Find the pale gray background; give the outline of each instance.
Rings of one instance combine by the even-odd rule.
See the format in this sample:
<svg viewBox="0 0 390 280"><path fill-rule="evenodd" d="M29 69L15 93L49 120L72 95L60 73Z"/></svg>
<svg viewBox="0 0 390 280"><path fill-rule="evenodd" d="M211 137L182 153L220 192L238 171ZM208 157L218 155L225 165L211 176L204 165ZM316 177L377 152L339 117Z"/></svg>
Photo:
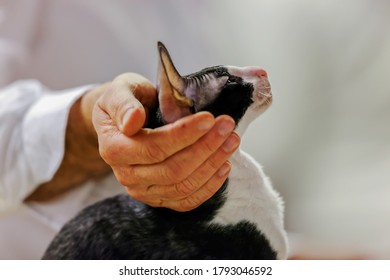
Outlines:
<svg viewBox="0 0 390 280"><path fill-rule="evenodd" d="M390 35L390 0L340 0L317 1L303 0L177 1L79 1L43 0L11 1L25 6L20 15L4 22L16 27L14 31L6 35L26 43L32 52L21 49L16 58L20 64L13 72L16 78L37 78L52 89L61 89L91 83L108 81L121 72L132 71L140 73L155 81L157 61L156 40L162 40L167 46L180 72L186 74L214 64L227 64L240 66L261 65L268 71L274 94L274 105L250 127L242 146L262 164L286 202L286 225L294 240L293 249L299 244L302 251L319 256L343 257L356 254L370 258L390 258ZM31 15L51 24L17 26L21 17L27 22ZM111 34L109 39L98 34ZM0 9L0 23L4 24L2 16ZM2 84L10 82L3 77ZM30 58L23 61L23 54Z"/></svg>

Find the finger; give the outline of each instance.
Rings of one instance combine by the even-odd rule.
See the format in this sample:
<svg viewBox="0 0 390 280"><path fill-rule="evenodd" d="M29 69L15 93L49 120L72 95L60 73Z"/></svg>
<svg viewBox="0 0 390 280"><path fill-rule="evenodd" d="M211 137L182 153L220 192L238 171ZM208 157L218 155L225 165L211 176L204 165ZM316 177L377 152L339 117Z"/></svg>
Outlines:
<svg viewBox="0 0 390 280"><path fill-rule="evenodd" d="M136 98L138 100L142 103L142 105L148 109L154 109L157 105L157 92L153 84L148 80L142 76L135 73L128 73L118 76L114 81L122 81L128 84L130 90Z"/></svg>
<svg viewBox="0 0 390 280"><path fill-rule="evenodd" d="M209 113L203 112L194 115L188 116L173 123L156 129L142 129L135 135L131 137L126 137L125 135L117 134L113 136L109 133L104 140L106 144L100 146L105 149L101 151L103 158L116 165L132 165L137 164L141 165L146 164L145 169L149 169L149 165L162 162L179 151L193 144L211 129L215 123L215 118Z"/></svg>
<svg viewBox="0 0 390 280"><path fill-rule="evenodd" d="M152 185L156 182L163 185L169 185L175 183L179 183L184 180L203 164L204 164L209 157L214 154L231 134L235 126L234 122L229 116L221 116L216 119L216 123L212 130L192 145L184 149L162 162L157 163L153 165L137 166L133 168L133 177L144 182L146 184Z"/></svg>
<svg viewBox="0 0 390 280"><path fill-rule="evenodd" d="M97 102L97 107L102 111L107 114L108 118L112 120L116 127L123 133L129 137L139 131L144 125L146 118L146 113L143 104L136 97L143 97L143 101L149 106L153 106L153 100L152 95L156 96L156 92L152 84L148 80L141 76L133 73L128 73L117 77L110 85L105 93Z"/></svg>
<svg viewBox="0 0 390 280"><path fill-rule="evenodd" d="M199 189L216 173L225 166L227 161L233 152L238 148L240 141L238 134L233 133L212 156L211 156L197 169L187 178L179 183L170 186L158 185L150 185L147 190L147 195L151 197L166 199L182 199L190 195Z"/></svg>
<svg viewBox="0 0 390 280"><path fill-rule="evenodd" d="M230 172L231 168L230 163L226 163L206 184L201 188L191 195L181 200L160 200L157 206L169 208L178 211L183 212L192 210L198 207L213 196L220 188L223 184L227 178Z"/></svg>
<svg viewBox="0 0 390 280"><path fill-rule="evenodd" d="M142 105L141 107L134 107L137 109L141 108L141 117L137 117L137 110L134 111L126 112L129 117L128 119L126 116L123 117L124 127L123 131L125 135L129 136L135 134L138 130L140 128L140 124L145 126L145 116L147 122L148 113L154 109L157 105L157 92L155 88L151 82L143 77L135 73L127 73L119 76L114 80L114 82L126 87L126 84L134 96Z"/></svg>

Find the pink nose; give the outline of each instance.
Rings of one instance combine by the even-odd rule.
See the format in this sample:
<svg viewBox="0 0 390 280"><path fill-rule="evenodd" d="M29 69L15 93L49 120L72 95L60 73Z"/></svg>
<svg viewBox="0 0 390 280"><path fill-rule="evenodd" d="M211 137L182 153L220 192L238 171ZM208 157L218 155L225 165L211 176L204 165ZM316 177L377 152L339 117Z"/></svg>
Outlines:
<svg viewBox="0 0 390 280"><path fill-rule="evenodd" d="M259 68L255 70L255 75L259 77L263 77L268 78L268 74L267 73L264 69L260 68Z"/></svg>

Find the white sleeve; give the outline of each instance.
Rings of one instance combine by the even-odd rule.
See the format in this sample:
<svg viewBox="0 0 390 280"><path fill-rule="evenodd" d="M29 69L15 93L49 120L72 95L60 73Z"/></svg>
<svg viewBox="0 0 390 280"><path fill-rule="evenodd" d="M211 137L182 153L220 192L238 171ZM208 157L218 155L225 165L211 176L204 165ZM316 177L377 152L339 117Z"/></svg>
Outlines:
<svg viewBox="0 0 390 280"><path fill-rule="evenodd" d="M38 82L33 80L19 81L5 88L0 90L0 212L10 207L19 205L38 185L51 179L61 163L64 153L65 134L68 112L72 105L90 86L55 92L51 92Z"/></svg>

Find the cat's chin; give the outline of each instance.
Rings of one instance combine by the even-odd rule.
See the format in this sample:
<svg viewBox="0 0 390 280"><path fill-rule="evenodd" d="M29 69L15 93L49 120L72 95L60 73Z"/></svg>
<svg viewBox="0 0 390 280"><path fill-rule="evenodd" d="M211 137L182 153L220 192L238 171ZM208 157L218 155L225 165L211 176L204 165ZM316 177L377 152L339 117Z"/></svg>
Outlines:
<svg viewBox="0 0 390 280"><path fill-rule="evenodd" d="M264 112L272 103L272 94L270 93L266 95L264 94L266 93L259 93L254 96L254 101L253 105L251 109L260 113Z"/></svg>
<svg viewBox="0 0 390 280"><path fill-rule="evenodd" d="M272 104L272 100L273 98L271 93L268 93L266 96L264 92L260 93L258 93L253 96L252 98L253 102L249 108L248 107L248 111L250 111L253 113L250 115L256 115L251 118L256 118L269 108L268 107Z"/></svg>
<svg viewBox="0 0 390 280"><path fill-rule="evenodd" d="M262 77L256 82L255 87L255 92L252 97L253 101L252 108L252 110L263 112L271 105L273 97L272 94L271 86L267 77Z"/></svg>

